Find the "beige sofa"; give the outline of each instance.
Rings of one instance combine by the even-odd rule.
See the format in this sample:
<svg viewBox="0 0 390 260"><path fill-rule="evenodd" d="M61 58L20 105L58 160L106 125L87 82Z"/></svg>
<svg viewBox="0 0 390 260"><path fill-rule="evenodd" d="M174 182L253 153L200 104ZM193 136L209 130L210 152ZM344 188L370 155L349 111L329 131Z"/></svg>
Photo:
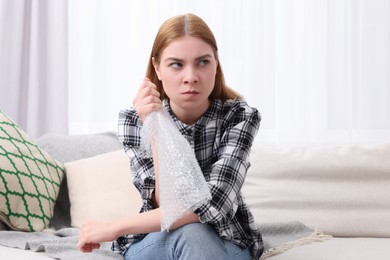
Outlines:
<svg viewBox="0 0 390 260"><path fill-rule="evenodd" d="M268 258L274 260L322 259L327 260L366 260L370 259L381 260L390 259L390 143L370 145L316 146L281 148L270 147L266 148L261 145L254 145L252 153L252 165L249 171L243 192L258 222L298 221L315 231L320 231L332 237L321 242L314 242L306 245L293 247L284 253Z"/></svg>
<svg viewBox="0 0 390 260"><path fill-rule="evenodd" d="M258 223L284 223L298 220L315 234L324 234L318 238L301 237L278 246L277 250L271 250L269 254L279 253L266 258L272 260L287 260L324 259L343 260L348 259L361 260L365 259L386 260L390 259L390 143L367 146L322 146L281 148L269 147L256 143L253 148L251 159L252 165L248 173L246 182L243 188L243 193ZM140 202L137 193L130 183L122 180L129 178L128 160L116 138L114 133L104 133L95 135L75 136L46 135L36 140L38 144L60 162L65 163L66 177L63 181L51 224L52 229L59 229L70 226L80 226L85 219L98 216L107 219L137 212ZM43 252L35 252L0 246L0 259L51 259ZM100 194L104 193L104 197L99 197L99 204L92 202ZM1 229L7 229L2 224Z"/></svg>

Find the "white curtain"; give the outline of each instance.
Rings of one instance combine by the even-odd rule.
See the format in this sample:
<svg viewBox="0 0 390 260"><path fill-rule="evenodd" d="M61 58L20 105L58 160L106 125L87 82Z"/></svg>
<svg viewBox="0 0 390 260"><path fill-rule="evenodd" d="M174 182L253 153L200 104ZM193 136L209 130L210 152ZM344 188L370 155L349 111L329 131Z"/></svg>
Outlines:
<svg viewBox="0 0 390 260"><path fill-rule="evenodd" d="M131 106L131 101L145 73L147 60L154 38L160 24L170 16L191 12L201 16L209 25L214 32L218 42L221 61L228 84L245 96L249 104L258 108L263 118L257 141L270 144L365 143L390 141L390 0L256 0L236 1L232 0L164 1L132 1L118 0L84 1L70 0L69 5L69 91L70 119L69 124L71 133L89 133L115 129L119 110Z"/></svg>
<svg viewBox="0 0 390 260"><path fill-rule="evenodd" d="M68 133L68 104L67 95L68 91L67 72L67 1L35 0L0 0L0 109L12 118L31 136L35 138L48 132L63 133Z"/></svg>

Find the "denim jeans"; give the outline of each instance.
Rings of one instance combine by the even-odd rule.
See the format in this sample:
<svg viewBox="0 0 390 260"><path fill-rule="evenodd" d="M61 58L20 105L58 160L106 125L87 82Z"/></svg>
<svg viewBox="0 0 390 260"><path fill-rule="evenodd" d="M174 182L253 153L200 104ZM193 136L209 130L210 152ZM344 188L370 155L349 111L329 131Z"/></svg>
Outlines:
<svg viewBox="0 0 390 260"><path fill-rule="evenodd" d="M148 234L144 239L131 245L127 250L125 254L125 259L128 260L139 259L146 260L150 259L151 260L192 260L196 259L205 260L211 259L212 260L246 260L250 259L250 249L243 249L231 242L220 238L218 234L209 225L200 223L194 223L192 224L188 224L170 232L157 232Z"/></svg>

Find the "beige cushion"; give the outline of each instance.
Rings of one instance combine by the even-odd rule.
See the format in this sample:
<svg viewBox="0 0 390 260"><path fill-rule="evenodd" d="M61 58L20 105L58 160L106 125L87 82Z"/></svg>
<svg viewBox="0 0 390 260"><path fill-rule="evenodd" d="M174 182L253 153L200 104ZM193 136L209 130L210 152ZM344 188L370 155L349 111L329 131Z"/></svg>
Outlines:
<svg viewBox="0 0 390 260"><path fill-rule="evenodd" d="M312 147L281 149L254 147L251 157L252 166L249 170L243 192L247 202L251 208L257 222L294 221L299 221L312 228L318 227L326 233L337 236L359 236L390 237L390 143L386 144L367 147L350 146L336 147Z"/></svg>
<svg viewBox="0 0 390 260"><path fill-rule="evenodd" d="M94 219L95 220L111 220L129 216L138 213L141 208L141 199L138 191L132 183L129 158L123 150L121 150L107 153L93 157L71 162L65 164L71 207L71 225L77 227L81 227L86 220Z"/></svg>
<svg viewBox="0 0 390 260"><path fill-rule="evenodd" d="M332 238L324 241L317 242L295 247L281 254L266 258L268 260L309 260L311 259L320 260L388 260L390 255L390 249L389 245L390 241L388 238Z"/></svg>
<svg viewBox="0 0 390 260"><path fill-rule="evenodd" d="M47 227L53 215L54 207L64 173L63 165L57 161L45 151L39 148L37 144L9 117L0 111L0 220L4 222L13 229L24 231L40 231Z"/></svg>

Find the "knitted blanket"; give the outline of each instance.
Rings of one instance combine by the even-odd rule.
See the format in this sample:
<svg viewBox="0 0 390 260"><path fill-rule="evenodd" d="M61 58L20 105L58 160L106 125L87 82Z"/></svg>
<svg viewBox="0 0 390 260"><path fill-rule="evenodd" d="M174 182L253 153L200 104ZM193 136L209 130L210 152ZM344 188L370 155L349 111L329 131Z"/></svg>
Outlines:
<svg viewBox="0 0 390 260"><path fill-rule="evenodd" d="M123 259L123 256L112 252L110 248L112 243L102 243L100 249L94 250L90 253L83 253L78 250L76 246L79 232L79 228L64 228L57 231L47 230L39 232L0 231L0 245L27 250L31 250L37 252L45 252L47 256L58 259L71 260L77 259L94 260L108 260ZM310 229L298 222L288 222L284 223L274 223L258 224L262 234L265 252L260 259L262 260L274 255L282 253L291 248L302 245L314 242L323 241L331 237L315 230Z"/></svg>

